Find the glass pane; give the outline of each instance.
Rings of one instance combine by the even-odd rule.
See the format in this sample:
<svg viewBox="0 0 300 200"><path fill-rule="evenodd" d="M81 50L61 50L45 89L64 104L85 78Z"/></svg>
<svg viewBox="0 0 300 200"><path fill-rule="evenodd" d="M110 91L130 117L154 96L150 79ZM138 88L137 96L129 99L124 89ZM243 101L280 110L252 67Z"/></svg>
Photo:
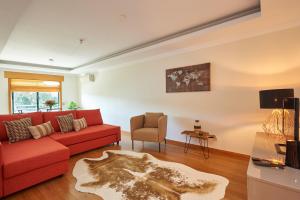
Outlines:
<svg viewBox="0 0 300 200"><path fill-rule="evenodd" d="M37 110L37 101L36 92L14 92L13 95L13 109L14 113L21 113L36 112Z"/></svg>
<svg viewBox="0 0 300 200"><path fill-rule="evenodd" d="M54 101L54 105L51 108L53 110L59 110L60 105L59 104L59 93L57 92L40 92L38 93L39 99L39 110L42 111L49 111L50 109L50 106L44 103L49 100L53 100Z"/></svg>

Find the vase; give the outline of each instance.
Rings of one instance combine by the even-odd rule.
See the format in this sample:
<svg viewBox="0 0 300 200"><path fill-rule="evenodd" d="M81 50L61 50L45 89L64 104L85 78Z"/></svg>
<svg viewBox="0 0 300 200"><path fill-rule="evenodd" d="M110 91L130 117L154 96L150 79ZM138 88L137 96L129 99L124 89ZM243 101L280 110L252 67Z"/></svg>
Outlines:
<svg viewBox="0 0 300 200"><path fill-rule="evenodd" d="M194 132L198 134L201 132L201 126L199 120L195 120L194 127Z"/></svg>

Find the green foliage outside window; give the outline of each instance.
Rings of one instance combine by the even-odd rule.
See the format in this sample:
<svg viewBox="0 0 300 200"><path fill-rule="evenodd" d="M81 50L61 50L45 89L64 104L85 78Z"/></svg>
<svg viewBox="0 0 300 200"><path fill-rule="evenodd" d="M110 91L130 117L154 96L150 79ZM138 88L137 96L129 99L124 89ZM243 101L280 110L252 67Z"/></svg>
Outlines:
<svg viewBox="0 0 300 200"><path fill-rule="evenodd" d="M21 112L23 113L41 111L47 111L48 108L49 110L49 106L45 105L46 100L52 100L56 102L58 102L51 107L53 108L51 109L59 109L60 105L59 104L59 93L57 92L13 92L12 96L13 102L12 100L13 108L13 112L16 113Z"/></svg>

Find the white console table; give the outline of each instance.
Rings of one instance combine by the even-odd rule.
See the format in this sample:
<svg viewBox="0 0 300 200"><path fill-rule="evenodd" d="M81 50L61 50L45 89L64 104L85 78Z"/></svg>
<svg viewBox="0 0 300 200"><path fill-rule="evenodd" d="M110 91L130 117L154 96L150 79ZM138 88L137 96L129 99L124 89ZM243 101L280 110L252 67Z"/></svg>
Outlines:
<svg viewBox="0 0 300 200"><path fill-rule="evenodd" d="M281 169L265 167L254 165L251 159L250 160L247 172L247 178L248 200L300 200L300 170L288 167ZM280 142L275 137L271 137L264 133L257 133L256 136L252 154L251 156L260 158L269 159L280 159L284 160L284 156L277 154L275 149L274 144Z"/></svg>

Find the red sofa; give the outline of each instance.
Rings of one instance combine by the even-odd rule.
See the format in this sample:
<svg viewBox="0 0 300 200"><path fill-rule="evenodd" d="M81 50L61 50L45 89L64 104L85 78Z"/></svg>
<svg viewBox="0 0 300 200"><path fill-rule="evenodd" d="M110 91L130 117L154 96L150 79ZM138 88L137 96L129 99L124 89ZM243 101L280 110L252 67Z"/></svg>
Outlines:
<svg viewBox="0 0 300 200"><path fill-rule="evenodd" d="M104 124L102 120L101 114L99 109L95 110L62 111L56 112L38 112L25 114L9 115L0 115L0 197L6 196L20 190L49 179L64 174L68 169L68 160L70 156L79 153L116 142L118 143L121 139L120 134L120 127ZM31 139L9 144L5 127L2 122L24 118L26 117L30 117L34 126L51 120L51 122L55 132L49 136L38 139ZM75 118L85 117L88 127L78 132L64 133L63 134L58 131L60 131L56 116L64 115L72 113Z"/></svg>

